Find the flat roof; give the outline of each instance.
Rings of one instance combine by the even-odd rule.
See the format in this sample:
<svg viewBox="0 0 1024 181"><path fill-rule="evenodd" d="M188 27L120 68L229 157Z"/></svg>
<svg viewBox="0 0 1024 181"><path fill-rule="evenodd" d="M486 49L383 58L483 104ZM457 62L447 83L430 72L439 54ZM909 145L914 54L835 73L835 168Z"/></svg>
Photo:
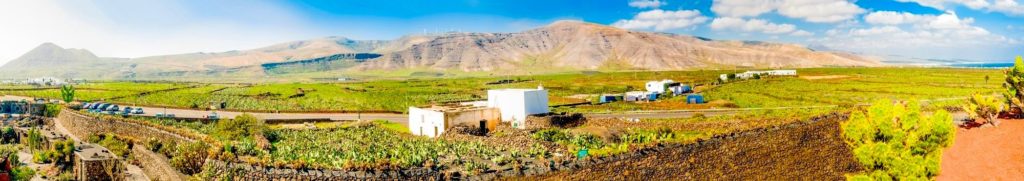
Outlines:
<svg viewBox="0 0 1024 181"><path fill-rule="evenodd" d="M480 106L466 105L433 105L429 107L418 107L416 108L427 110L442 112L458 112L473 111L489 109L493 109L494 108Z"/></svg>
<svg viewBox="0 0 1024 181"><path fill-rule="evenodd" d="M97 145L93 144L86 143L78 146L74 153L80 159L89 161L114 159L114 155L110 153L107 149Z"/></svg>
<svg viewBox="0 0 1024 181"><path fill-rule="evenodd" d="M539 91L546 91L546 89L535 89L537 88L531 89L513 89L509 88L511 89L492 89L488 91L499 91L516 92L522 92Z"/></svg>

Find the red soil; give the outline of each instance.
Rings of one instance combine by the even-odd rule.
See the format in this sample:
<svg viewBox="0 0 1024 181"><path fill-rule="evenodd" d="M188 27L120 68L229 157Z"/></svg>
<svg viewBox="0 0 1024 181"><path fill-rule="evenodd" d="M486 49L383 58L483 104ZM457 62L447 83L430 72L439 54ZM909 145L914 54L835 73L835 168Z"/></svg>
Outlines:
<svg viewBox="0 0 1024 181"><path fill-rule="evenodd" d="M1024 180L1024 120L1012 120L1004 119L998 127L981 127L959 128L953 145L945 150L942 157L941 172L937 179L938 180Z"/></svg>

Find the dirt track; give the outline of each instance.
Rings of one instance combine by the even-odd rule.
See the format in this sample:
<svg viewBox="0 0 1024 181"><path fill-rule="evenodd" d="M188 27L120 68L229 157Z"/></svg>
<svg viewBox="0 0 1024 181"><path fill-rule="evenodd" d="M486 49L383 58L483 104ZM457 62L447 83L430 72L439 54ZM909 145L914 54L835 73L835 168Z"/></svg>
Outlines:
<svg viewBox="0 0 1024 181"><path fill-rule="evenodd" d="M942 171L936 180L1024 180L1024 120L1003 120L999 127L963 128L958 129L953 145L945 150L943 154L941 167Z"/></svg>

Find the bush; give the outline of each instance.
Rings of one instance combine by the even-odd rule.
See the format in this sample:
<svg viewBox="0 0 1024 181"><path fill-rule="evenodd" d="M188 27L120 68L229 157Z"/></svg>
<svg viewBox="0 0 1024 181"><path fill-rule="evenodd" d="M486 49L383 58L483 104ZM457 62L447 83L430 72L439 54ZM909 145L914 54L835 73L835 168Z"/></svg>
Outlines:
<svg viewBox="0 0 1024 181"><path fill-rule="evenodd" d="M534 139L537 140L552 142L568 141L570 136L563 132L559 129L552 128L550 129L546 129L538 131L530 136Z"/></svg>
<svg viewBox="0 0 1024 181"><path fill-rule="evenodd" d="M1003 95L1006 99L1007 103L1010 105L1010 109L1018 113L1023 113L1022 108L1024 108L1024 102L1021 101L1024 100L1024 60L1021 56L1017 56L1014 65L1011 69L1004 71L1005 77L1005 81L1003 87L1006 89Z"/></svg>
<svg viewBox="0 0 1024 181"><path fill-rule="evenodd" d="M171 166L186 174L192 175L200 172L207 157L209 148L206 143L198 142L191 143L187 143L178 145L170 161Z"/></svg>
<svg viewBox="0 0 1024 181"><path fill-rule="evenodd" d="M842 124L842 129L845 142L853 148L854 156L868 172L860 175L851 175L848 179L863 179L886 180L906 179L919 180L930 179L938 175L941 155L941 149L950 145L955 135L955 131L950 114L943 110L937 112L929 116L922 115L916 101L912 101L906 105L899 103L894 104L887 100L881 100L871 105L866 112L856 111L851 114L849 121Z"/></svg>
<svg viewBox="0 0 1024 181"><path fill-rule="evenodd" d="M58 116L63 106L59 104L45 104L44 116L49 117L54 117Z"/></svg>
<svg viewBox="0 0 1024 181"><path fill-rule="evenodd" d="M250 114L238 115L235 119L223 119L218 121L214 127L213 136L218 139L223 140L239 140L243 138L248 138L255 134L260 133L264 130L265 125L263 121Z"/></svg>
<svg viewBox="0 0 1024 181"><path fill-rule="evenodd" d="M36 175L35 171L30 168L26 166L20 166L16 167L11 170L12 180L19 181L25 181L32 180L30 179Z"/></svg>
<svg viewBox="0 0 1024 181"><path fill-rule="evenodd" d="M969 99L968 103L963 106L964 111L966 111L972 119L985 119L986 123L990 124L994 126L998 126L998 121L997 117L999 113L1003 111L1004 107L1003 103L995 97L991 97L985 96L979 94L975 94Z"/></svg>

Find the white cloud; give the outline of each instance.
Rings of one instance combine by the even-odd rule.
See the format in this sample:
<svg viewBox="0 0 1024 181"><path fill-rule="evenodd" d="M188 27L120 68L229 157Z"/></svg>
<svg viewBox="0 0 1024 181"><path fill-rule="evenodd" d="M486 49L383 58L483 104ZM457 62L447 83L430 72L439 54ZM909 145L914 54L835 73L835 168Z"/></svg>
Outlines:
<svg viewBox="0 0 1024 181"><path fill-rule="evenodd" d="M792 33L797 30L796 26L791 24L776 24L760 19L755 19L745 20L741 18L727 17L719 17L721 18L716 18L711 22L710 27L714 30L735 30L747 32L758 32L768 34L779 34ZM800 33L798 34L805 34L810 32Z"/></svg>
<svg viewBox="0 0 1024 181"><path fill-rule="evenodd" d="M809 22L824 23L834 23L855 18L855 16L865 12L865 10L850 2L843 0L784 0L778 10L778 12L782 15L793 18L799 18Z"/></svg>
<svg viewBox="0 0 1024 181"><path fill-rule="evenodd" d="M711 10L717 15L721 17L751 17L758 16L762 14L770 12L777 8L778 4L778 0L715 0L712 5Z"/></svg>
<svg viewBox="0 0 1024 181"><path fill-rule="evenodd" d="M661 6L668 4L659 0L632 0L628 3L630 7L641 8L657 8Z"/></svg>
<svg viewBox="0 0 1024 181"><path fill-rule="evenodd" d="M834 23L841 22L855 18L858 15L865 12L865 10L847 0L714 0L711 10L719 16L724 17L756 17L769 12L776 11L781 15L792 18L802 19L805 21L819 23Z"/></svg>
<svg viewBox="0 0 1024 181"><path fill-rule="evenodd" d="M952 6L959 5L975 10L984 10L990 12L997 12L1014 16L1024 16L1024 5L1018 0L896 0L900 2L913 2L923 6L930 7L942 10L953 10Z"/></svg>
<svg viewBox="0 0 1024 181"><path fill-rule="evenodd" d="M865 21L871 24L886 25L914 24L922 22L934 20L935 16L931 15L921 15L904 12L884 11L877 11L868 14L864 16Z"/></svg>
<svg viewBox="0 0 1024 181"><path fill-rule="evenodd" d="M965 56L982 57L991 56L979 52L990 51L1018 44L1018 40L992 33L983 28L972 25L974 21L972 18L961 18L953 11L937 16L890 12L877 12L865 16L865 21L878 26L863 28L835 29L829 30L824 37L811 40L812 42L836 49L874 54L889 55L889 54L908 55L923 57L952 57ZM966 48L981 51L965 51Z"/></svg>
<svg viewBox="0 0 1024 181"><path fill-rule="evenodd" d="M794 36L801 36L806 37L813 36L814 34L814 33L803 30L798 30L793 32L789 35Z"/></svg>
<svg viewBox="0 0 1024 181"><path fill-rule="evenodd" d="M661 31L686 28L706 22L709 19L696 10L688 10L666 11L664 10L656 9L654 10L644 11L634 16L633 19L620 20L612 24L613 26L625 29L652 29L657 31Z"/></svg>

